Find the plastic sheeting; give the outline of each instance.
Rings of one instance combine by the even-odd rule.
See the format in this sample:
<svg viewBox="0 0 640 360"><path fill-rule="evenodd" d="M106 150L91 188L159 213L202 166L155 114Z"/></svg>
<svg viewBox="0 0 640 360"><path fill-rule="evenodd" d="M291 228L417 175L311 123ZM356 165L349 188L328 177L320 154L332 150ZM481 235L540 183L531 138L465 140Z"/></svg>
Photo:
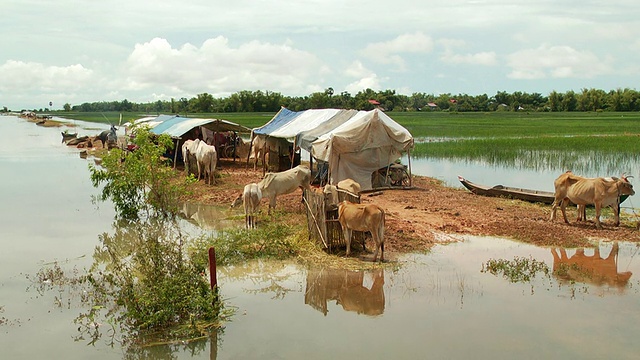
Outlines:
<svg viewBox="0 0 640 360"><path fill-rule="evenodd" d="M410 132L394 121L382 111L376 109L368 112L360 112L333 130L322 135L312 143L311 154L315 159L329 162L330 183L335 184L341 180L351 178L361 185L362 190L372 189L371 174L375 171L386 166L400 158L402 153L411 150L414 145L414 140Z"/></svg>

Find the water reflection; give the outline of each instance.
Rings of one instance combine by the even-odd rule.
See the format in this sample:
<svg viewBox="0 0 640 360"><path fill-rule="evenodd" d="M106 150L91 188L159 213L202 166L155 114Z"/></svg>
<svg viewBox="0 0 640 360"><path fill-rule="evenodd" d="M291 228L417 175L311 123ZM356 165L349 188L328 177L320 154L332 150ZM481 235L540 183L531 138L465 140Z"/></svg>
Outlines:
<svg viewBox="0 0 640 360"><path fill-rule="evenodd" d="M568 282L572 281L600 286L606 285L619 288L622 292L626 287L633 273L629 271L618 272L618 255L619 247L618 242L615 242L607 257L602 259L599 246L595 247L594 254L590 256L585 254L585 248L576 249L572 256L567 256L567 250L563 248L559 248L551 249L553 260L553 275L561 281Z"/></svg>
<svg viewBox="0 0 640 360"><path fill-rule="evenodd" d="M186 202L183 206L182 210L180 214L184 219L193 225L205 230L219 230L235 226L237 226L238 221L228 220L229 215L226 207Z"/></svg>
<svg viewBox="0 0 640 360"><path fill-rule="evenodd" d="M335 300L346 311L352 311L363 315L375 316L383 314L385 305L384 284L384 269L379 269L368 271L356 271L341 269L320 268L322 269L311 269L307 272L305 297L306 304L321 312L326 316L328 312L328 302ZM365 285L366 276L373 278L369 288Z"/></svg>

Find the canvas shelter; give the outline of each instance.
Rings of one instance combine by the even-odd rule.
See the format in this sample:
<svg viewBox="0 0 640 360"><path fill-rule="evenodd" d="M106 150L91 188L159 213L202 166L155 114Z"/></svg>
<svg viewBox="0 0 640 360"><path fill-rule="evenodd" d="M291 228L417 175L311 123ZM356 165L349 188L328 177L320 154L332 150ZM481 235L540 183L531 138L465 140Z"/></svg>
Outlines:
<svg viewBox="0 0 640 360"><path fill-rule="evenodd" d="M268 122L263 126L253 129L251 135L251 142L253 147L256 138L260 138L265 139L269 137L284 139L290 142L295 141L297 135L301 133L318 127L339 114L349 110L331 109L313 109L295 112L282 107L280 111ZM285 150L278 155L294 158L295 154L290 154L288 150ZM292 148L300 147L296 142Z"/></svg>
<svg viewBox="0 0 640 360"><path fill-rule="evenodd" d="M190 118L173 115L160 115L155 117L147 117L135 120L133 124L147 124L151 127L150 132L157 135L166 134L173 138L175 142L175 149L179 149L183 141L189 139L201 138L211 144L215 144L215 136L220 133L232 132L235 136L239 133L250 133L252 129L226 120L206 118ZM174 151L174 167L180 152Z"/></svg>
<svg viewBox="0 0 640 360"><path fill-rule="evenodd" d="M256 136L270 136L290 139L294 139L296 145L309 152L312 158L329 164L329 183L334 184L348 177L358 182L363 190L372 189L371 174L379 169L387 166L400 158L404 152L409 153L414 145L413 137L406 129L393 120L381 110L363 111L332 109L315 109L297 112L283 108L266 125L252 130L252 139Z"/></svg>
<svg viewBox="0 0 640 360"><path fill-rule="evenodd" d="M336 128L318 137L311 145L311 154L315 159L328 162L329 166L329 182L335 184L341 180L351 178L361 185L362 190L372 189L371 174L381 168L385 167L399 159L405 152L410 155L410 151L414 145L414 140L409 131L400 125L379 109L369 111L361 111ZM409 162L409 174L411 174Z"/></svg>

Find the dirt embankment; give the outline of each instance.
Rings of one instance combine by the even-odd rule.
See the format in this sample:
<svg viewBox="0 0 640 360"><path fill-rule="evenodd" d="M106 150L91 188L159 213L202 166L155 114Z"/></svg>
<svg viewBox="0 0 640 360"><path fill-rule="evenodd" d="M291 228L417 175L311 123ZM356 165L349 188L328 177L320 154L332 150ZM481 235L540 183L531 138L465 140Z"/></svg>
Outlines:
<svg viewBox="0 0 640 360"><path fill-rule="evenodd" d="M436 243L451 241L454 234L463 234L505 237L544 246L585 246L593 239L632 241L640 241L640 232L636 227L638 219L628 219L619 227L613 227L613 218L603 218L604 230L596 230L592 215L589 222L575 223L576 212L574 207L566 212L571 224L564 224L560 210L554 223L549 221L551 207L515 200L477 196L464 189L446 187L437 180L427 177L416 176L413 180L414 190L390 190L362 195L362 203L374 203L386 210L385 252L408 252L426 250ZM253 170L253 166L247 167L244 161L233 162L222 159L219 168L219 177L216 185L210 186L201 181L194 185L191 200L204 203L229 205L239 194L246 183L259 181L263 175L261 169ZM277 208L286 210L293 216L301 216L305 211L300 202L300 189L293 193L278 197ZM612 215L609 209L602 211L606 215ZM262 210L268 205L263 203Z"/></svg>

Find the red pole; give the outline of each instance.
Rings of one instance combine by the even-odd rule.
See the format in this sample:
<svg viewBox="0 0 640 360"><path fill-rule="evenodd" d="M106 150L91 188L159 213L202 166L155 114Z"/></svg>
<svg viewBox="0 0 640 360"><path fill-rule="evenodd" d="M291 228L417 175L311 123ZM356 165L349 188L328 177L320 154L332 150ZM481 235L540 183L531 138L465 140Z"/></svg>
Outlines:
<svg viewBox="0 0 640 360"><path fill-rule="evenodd" d="M216 260L215 251L214 247L210 247L208 251L209 260L210 280L211 287L212 291L216 288L217 288L217 281L216 264Z"/></svg>

